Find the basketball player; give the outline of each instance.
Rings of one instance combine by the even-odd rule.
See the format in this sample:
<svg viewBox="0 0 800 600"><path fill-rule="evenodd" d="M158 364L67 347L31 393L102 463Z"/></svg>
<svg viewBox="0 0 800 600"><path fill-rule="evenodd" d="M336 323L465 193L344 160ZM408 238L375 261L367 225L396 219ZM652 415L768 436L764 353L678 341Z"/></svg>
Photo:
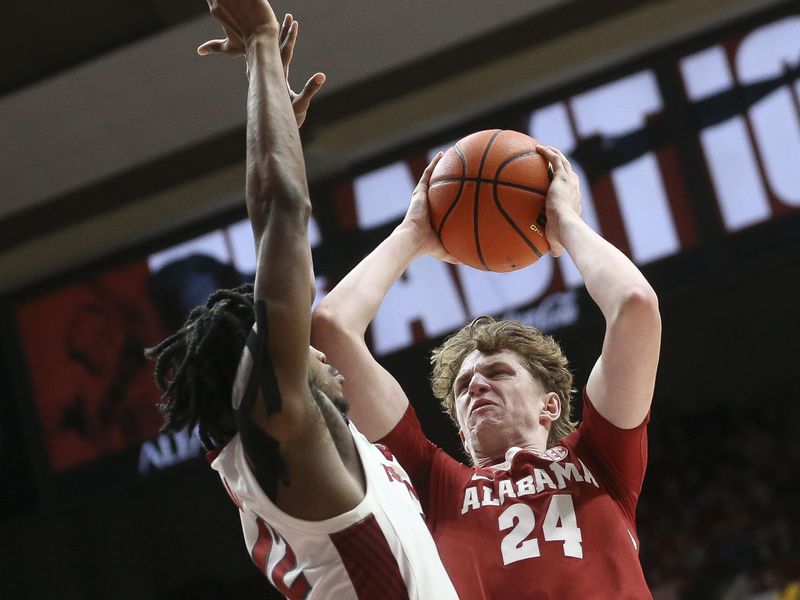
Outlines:
<svg viewBox="0 0 800 600"><path fill-rule="evenodd" d="M240 513L246 545L254 562L280 592L290 599L457 599L420 512L421 508L407 475L390 454L369 443L348 420L342 393L343 378L309 342L314 280L307 232L310 206L296 116L287 97L287 85L279 40L283 40L284 64L298 30L289 15L281 28L266 0L217 0L211 3L211 13L221 22L228 37L201 45L200 52L245 53L248 71L246 203L257 243L257 266L254 287L217 291L205 305L193 310L183 328L148 353L156 360L156 379L163 392L167 430L198 426L203 443L214 448L213 464ZM302 113L308 96L295 103Z"/></svg>
<svg viewBox="0 0 800 600"><path fill-rule="evenodd" d="M583 391L583 422L576 428L569 415L573 380L560 347L552 338L518 323L481 317L455 334L433 353L433 391L455 423L472 466L465 466L428 441L400 385L370 354L363 336L387 291L415 257L426 254L447 258L430 225L426 200L430 167L419 182L404 221L321 302L313 317L313 343L334 358L347 379L344 388L351 403L351 416L366 436L389 447L412 477L443 561L462 600L517 599L638 599L651 597L639 563L635 514L647 460L646 430L659 353L661 327L656 295L637 267L581 220L579 179L562 153L551 147L537 147L555 170L546 200L546 236L556 257L566 250L581 273L588 291L606 319L602 351Z"/></svg>

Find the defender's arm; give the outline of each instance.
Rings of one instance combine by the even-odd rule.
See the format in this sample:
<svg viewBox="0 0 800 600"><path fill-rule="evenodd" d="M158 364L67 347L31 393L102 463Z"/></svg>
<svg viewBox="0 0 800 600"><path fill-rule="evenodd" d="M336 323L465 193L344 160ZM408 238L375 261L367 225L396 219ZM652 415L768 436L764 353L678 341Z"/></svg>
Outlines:
<svg viewBox="0 0 800 600"><path fill-rule="evenodd" d="M255 472L264 460L263 432L279 444L280 459L285 462L288 479L278 486L275 502L280 508L299 518L320 519L340 514L356 505L363 496L359 469L344 463L309 386L309 348L311 303L315 293L308 228L311 207L308 194L303 156L295 117L287 89L279 42L279 24L266 0L215 0L211 13L242 41L248 69L246 198L247 208L256 239L257 261L254 296L256 301L265 303L266 318L259 330L265 357L254 366L251 354L245 352L237 377L238 390L234 392L234 405L242 395L243 382L250 381L249 370L264 369L274 384L274 393L260 394L257 401L239 406L238 415L245 453ZM333 424L346 431L344 420Z"/></svg>

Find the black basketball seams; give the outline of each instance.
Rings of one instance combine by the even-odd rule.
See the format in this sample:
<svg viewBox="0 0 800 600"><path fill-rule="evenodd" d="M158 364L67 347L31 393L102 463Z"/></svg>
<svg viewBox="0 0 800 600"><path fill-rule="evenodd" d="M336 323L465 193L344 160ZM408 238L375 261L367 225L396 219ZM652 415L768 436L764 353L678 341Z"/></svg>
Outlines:
<svg viewBox="0 0 800 600"><path fill-rule="evenodd" d="M460 160L462 164L462 176L465 174L466 170L466 159L458 145L457 144L453 147Z"/></svg>
<svg viewBox="0 0 800 600"><path fill-rule="evenodd" d="M526 244L538 257L542 257L543 255L539 249L535 245L519 227L506 211L505 211L500 202L498 195L498 186L493 186L493 197L495 205L498 210L515 231L522 239Z"/></svg>
<svg viewBox="0 0 800 600"><path fill-rule="evenodd" d="M500 202L497 192L497 183L492 189L492 196L494 199L494 203L497 208L511 227L516 231L528 247L541 259L542 253L528 237L519 227L505 210ZM510 156L506 159L497 167L497 171L494 175L495 181L499 181L500 175L506 167L516 160L534 155L539 154L536 150L527 150ZM547 197L547 192L537 189L536 192L542 196ZM541 213L540 218L544 213L544 208Z"/></svg>
<svg viewBox="0 0 800 600"><path fill-rule="evenodd" d="M499 179L502 170L515 160L529 156L539 154L534 150L529 151L525 151L509 157L499 165L493 179L487 179L480 177L481 173L476 178L460 177L451 177L434 180L430 183L428 187L435 187L440 184L458 181L471 181L479 184L484 183L490 183L496 185L506 186L546 196L547 191L542 189L524 185L514 182ZM454 147L462 158L462 164L464 160L460 151L456 146ZM481 170L484 166L482 161Z"/></svg>
<svg viewBox="0 0 800 600"><path fill-rule="evenodd" d="M466 160L461 150L455 144L454 149L461 162L462 168L462 176L460 179L460 184L454 199L443 216L436 233L443 248L444 244L442 240L441 235L445 222L460 200L464 185L464 176L466 172ZM432 187L430 184L428 188Z"/></svg>
<svg viewBox="0 0 800 600"><path fill-rule="evenodd" d="M542 196L546 196L547 191L516 183L495 179L472 178L462 177L452 177L448 178L439 179L429 185L429 189L443 184L457 182L466 182L485 183L500 186L510 187Z"/></svg>
<svg viewBox="0 0 800 600"><path fill-rule="evenodd" d="M539 153L535 150L531 150L529 151L525 151L515 155L510 156L499 165L495 174L495 178L498 178L500 173L507 165L516 160L528 156L536 155Z"/></svg>
<svg viewBox="0 0 800 600"><path fill-rule="evenodd" d="M510 164L516 160L529 156L538 154L537 150L527 150L511 156L505 159L497 168L492 184L492 193L494 201L496 207L503 217L530 249L535 253L537 257L542 257L542 253L520 228L505 210L500 201L498 194L498 187L501 183L499 179L501 172ZM502 182L506 186L531 192L546 197L546 191L531 187L507 182Z"/></svg>
<svg viewBox="0 0 800 600"><path fill-rule="evenodd" d="M494 141L503 130L495 130L486 144L481 160L478 172L478 181L475 187L474 206L473 214L474 222L474 232L475 244L479 260L486 271L490 270L487 265L483 256L480 242L479 231L479 195L481 184L481 177L489 151Z"/></svg>
<svg viewBox="0 0 800 600"><path fill-rule="evenodd" d="M511 163L519 159L539 154L535 149L530 151L525 151L509 157L501 163L498 167L494 177L494 184L497 185L500 181L501 172ZM536 192L546 197L547 190L542 190L538 188L534 188L529 186L525 186L518 184L514 184L508 183L511 187L515 187L519 189L523 189Z"/></svg>
<svg viewBox="0 0 800 600"><path fill-rule="evenodd" d="M531 164L530 159L539 153L525 145L511 156L499 157L502 161L493 172L487 170L488 159L498 136L506 130L497 129L488 133L476 173L472 162L477 156L478 144L471 143L469 161L457 142L452 148L460 163L460 174L455 164L451 162L444 177L434 179L429 182L429 189L447 185L452 187L438 190L436 203L440 206L444 205L446 209L435 229L436 236L449 253L442 240L444 234L452 235L451 231L444 232L444 227L467 192L467 182L475 187L472 211L473 222L474 250L470 247L468 252L479 259L478 268L492 272L482 248L480 219L487 216L486 210L492 211L490 201L505 221L533 254L527 259L518 256L517 260L526 263L544 255L529 236L523 222L517 224L511 214L504 209L503 201L540 204L547 194L547 182L544 189L527 184L532 181L517 182L503 179L506 169L516 161L527 158L526 162L514 166L515 177L524 176L526 170L540 174L541 166L535 158ZM485 185L491 186L492 201L487 195L488 188L481 197L481 188ZM466 177L467 167L477 176ZM504 196L504 189L509 191L513 198ZM525 252L523 247L518 246L516 252ZM469 213L459 215L469 220ZM470 211L469 207L464 206L461 211ZM469 241L460 237L462 244ZM504 270L500 263L494 265ZM502 220L496 223L502 227ZM510 234L502 233L501 238ZM509 142L513 147L517 142ZM543 211L539 218L544 218Z"/></svg>

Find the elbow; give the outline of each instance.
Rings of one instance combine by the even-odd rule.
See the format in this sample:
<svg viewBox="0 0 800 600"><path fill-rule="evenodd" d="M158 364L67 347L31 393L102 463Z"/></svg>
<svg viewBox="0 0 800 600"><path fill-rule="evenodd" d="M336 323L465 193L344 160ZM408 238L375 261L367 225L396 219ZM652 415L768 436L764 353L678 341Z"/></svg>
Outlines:
<svg viewBox="0 0 800 600"><path fill-rule="evenodd" d="M325 352L331 345L333 340L341 336L344 331L344 327L341 321L337 318L336 313L325 306L324 299L317 308L312 312L311 327L311 344L316 348Z"/></svg>
<svg viewBox="0 0 800 600"><path fill-rule="evenodd" d="M313 312L311 322L311 344L316 348L326 353L334 353L341 355L348 353L355 347L364 344L363 332L358 329L353 323L349 321L338 311L327 307L324 299Z"/></svg>
<svg viewBox="0 0 800 600"><path fill-rule="evenodd" d="M262 184L250 186L247 192L247 201L248 205L264 207L270 209L276 208L282 211L296 213L302 216L307 220L310 216L312 207L309 195L304 186L291 184L287 182L274 182L268 185Z"/></svg>
<svg viewBox="0 0 800 600"><path fill-rule="evenodd" d="M633 319L644 327L653 328L660 331L661 327L661 322L658 297L655 291L649 284L634 286L627 290L623 297L618 311L617 318Z"/></svg>
<svg viewBox="0 0 800 600"><path fill-rule="evenodd" d="M273 205L300 209L306 206L310 207L310 200L305 175L292 168L290 161L281 159L280 155L273 156L268 153L260 161L248 161L246 181L246 200L248 205Z"/></svg>
<svg viewBox="0 0 800 600"><path fill-rule="evenodd" d="M626 303L630 303L639 306L646 306L656 310L658 310L658 298L656 292L646 281L644 284L632 286L626 293Z"/></svg>
<svg viewBox="0 0 800 600"><path fill-rule="evenodd" d="M254 231L264 231L271 216L279 214L281 219L294 223L301 223L307 226L312 213L312 205L307 191L300 186L280 185L263 186L259 185L249 185L247 191L246 202L251 221L254 227Z"/></svg>

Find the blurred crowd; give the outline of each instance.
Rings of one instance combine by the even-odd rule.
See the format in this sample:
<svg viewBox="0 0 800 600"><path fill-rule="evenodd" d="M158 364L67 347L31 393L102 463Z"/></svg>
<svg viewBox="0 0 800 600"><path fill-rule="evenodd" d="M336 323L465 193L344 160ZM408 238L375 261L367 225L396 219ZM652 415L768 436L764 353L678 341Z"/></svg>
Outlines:
<svg viewBox="0 0 800 600"><path fill-rule="evenodd" d="M797 394L786 393L783 397L755 399L751 402L717 402L683 407L669 406L661 415L657 406L651 427L649 468L639 506L639 530L642 565L656 600L712 599L737 600L800 599L800 421L800 403Z"/></svg>

